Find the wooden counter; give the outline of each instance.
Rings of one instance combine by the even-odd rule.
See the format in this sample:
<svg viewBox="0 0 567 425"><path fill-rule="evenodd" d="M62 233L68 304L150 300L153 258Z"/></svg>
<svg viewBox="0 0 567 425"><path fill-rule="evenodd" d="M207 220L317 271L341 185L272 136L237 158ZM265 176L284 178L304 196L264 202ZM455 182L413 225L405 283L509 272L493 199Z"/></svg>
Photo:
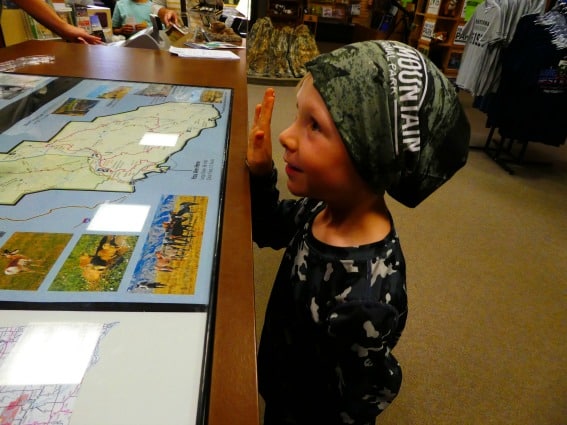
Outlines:
<svg viewBox="0 0 567 425"><path fill-rule="evenodd" d="M227 163L227 176L222 224L218 285L215 312L210 393L207 423L213 425L254 425L259 423L256 371L254 312L253 265L250 218L248 176L244 163L247 139L247 94L245 50L236 51L241 55L241 61L200 60L180 58L163 51L102 46L91 46L53 41L29 41L0 50L0 62L33 55L51 55L55 57L54 64L44 64L20 68L15 72L31 74L192 85L229 88L233 89L233 99L229 149Z"/></svg>

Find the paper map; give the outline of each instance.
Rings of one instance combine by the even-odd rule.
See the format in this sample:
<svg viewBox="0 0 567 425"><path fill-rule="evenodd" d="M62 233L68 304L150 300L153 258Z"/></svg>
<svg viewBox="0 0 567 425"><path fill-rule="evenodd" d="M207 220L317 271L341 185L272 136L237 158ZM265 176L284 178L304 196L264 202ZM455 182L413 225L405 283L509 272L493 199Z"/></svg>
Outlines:
<svg viewBox="0 0 567 425"><path fill-rule="evenodd" d="M133 192L135 181L146 178L148 173L166 172L168 167L163 165L171 155L183 149L186 143L198 136L202 130L215 126L220 113L211 105L173 102L141 107L133 111L96 118L91 122L70 122L57 134L46 143L24 141L6 154L0 154L0 165L4 171L0 176L0 204L14 204L24 195L51 189L92 190L101 191ZM141 144L142 137L148 133L171 134L181 141L171 146L153 146ZM189 125L186 117L192 117Z"/></svg>
<svg viewBox="0 0 567 425"><path fill-rule="evenodd" d="M80 383L76 384L24 385L19 386L11 385L0 385L0 424L19 425L65 425L69 423L75 402L79 394ZM0 365L2 365L16 345L26 328L22 326L17 327L0 327ZM103 338L116 323L104 324L94 352L91 359L89 368L94 365L98 358L98 345Z"/></svg>

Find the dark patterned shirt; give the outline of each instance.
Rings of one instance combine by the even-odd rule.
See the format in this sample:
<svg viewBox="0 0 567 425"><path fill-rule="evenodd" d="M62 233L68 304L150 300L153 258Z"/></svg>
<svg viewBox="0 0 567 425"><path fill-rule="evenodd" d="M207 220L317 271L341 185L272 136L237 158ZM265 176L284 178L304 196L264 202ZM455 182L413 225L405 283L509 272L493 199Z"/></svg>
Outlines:
<svg viewBox="0 0 567 425"><path fill-rule="evenodd" d="M269 177L251 177L253 220L253 239L261 247L286 248L269 300L258 355L259 390L266 403L266 423L317 425L346 424L374 424L375 419L397 395L401 384L401 370L391 351L396 344L405 325L407 310L404 258L394 226L385 239L371 244L347 248L330 246L315 239L311 230L314 218L324 207L323 203L308 198L280 201L275 184L277 177L275 172Z"/></svg>

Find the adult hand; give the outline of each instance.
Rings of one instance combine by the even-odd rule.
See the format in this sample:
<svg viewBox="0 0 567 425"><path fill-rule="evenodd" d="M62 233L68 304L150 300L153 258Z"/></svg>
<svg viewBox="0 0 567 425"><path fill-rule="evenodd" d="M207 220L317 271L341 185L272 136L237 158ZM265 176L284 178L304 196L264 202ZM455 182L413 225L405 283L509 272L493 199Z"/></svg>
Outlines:
<svg viewBox="0 0 567 425"><path fill-rule="evenodd" d="M101 44L103 43L100 37L95 36L89 33L83 29L69 24L67 24L58 31L59 35L65 40L70 42L74 42L86 44Z"/></svg>
<svg viewBox="0 0 567 425"><path fill-rule="evenodd" d="M177 15L173 10L162 7L158 12L158 16L162 22L165 26L166 27L168 27L173 24L179 25L179 19Z"/></svg>
<svg viewBox="0 0 567 425"><path fill-rule="evenodd" d="M271 127L271 121L275 99L275 92L273 88L267 88L261 104L256 104L253 124L249 134L247 152L247 164L251 173L255 175L265 175L270 173L273 167L272 154Z"/></svg>

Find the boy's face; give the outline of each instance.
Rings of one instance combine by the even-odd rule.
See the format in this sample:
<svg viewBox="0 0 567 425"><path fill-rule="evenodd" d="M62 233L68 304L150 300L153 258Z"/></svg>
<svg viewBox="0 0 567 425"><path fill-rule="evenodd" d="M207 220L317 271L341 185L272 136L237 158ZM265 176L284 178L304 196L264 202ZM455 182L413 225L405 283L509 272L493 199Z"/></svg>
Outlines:
<svg viewBox="0 0 567 425"><path fill-rule="evenodd" d="M290 192L297 196L306 196L328 202L343 200L352 190L354 185L365 184L356 171L330 114L322 98L313 85L312 78L306 77L297 94L297 115L295 121L279 135L280 142L285 149L284 160L286 164L286 173L288 177L287 185Z"/></svg>

